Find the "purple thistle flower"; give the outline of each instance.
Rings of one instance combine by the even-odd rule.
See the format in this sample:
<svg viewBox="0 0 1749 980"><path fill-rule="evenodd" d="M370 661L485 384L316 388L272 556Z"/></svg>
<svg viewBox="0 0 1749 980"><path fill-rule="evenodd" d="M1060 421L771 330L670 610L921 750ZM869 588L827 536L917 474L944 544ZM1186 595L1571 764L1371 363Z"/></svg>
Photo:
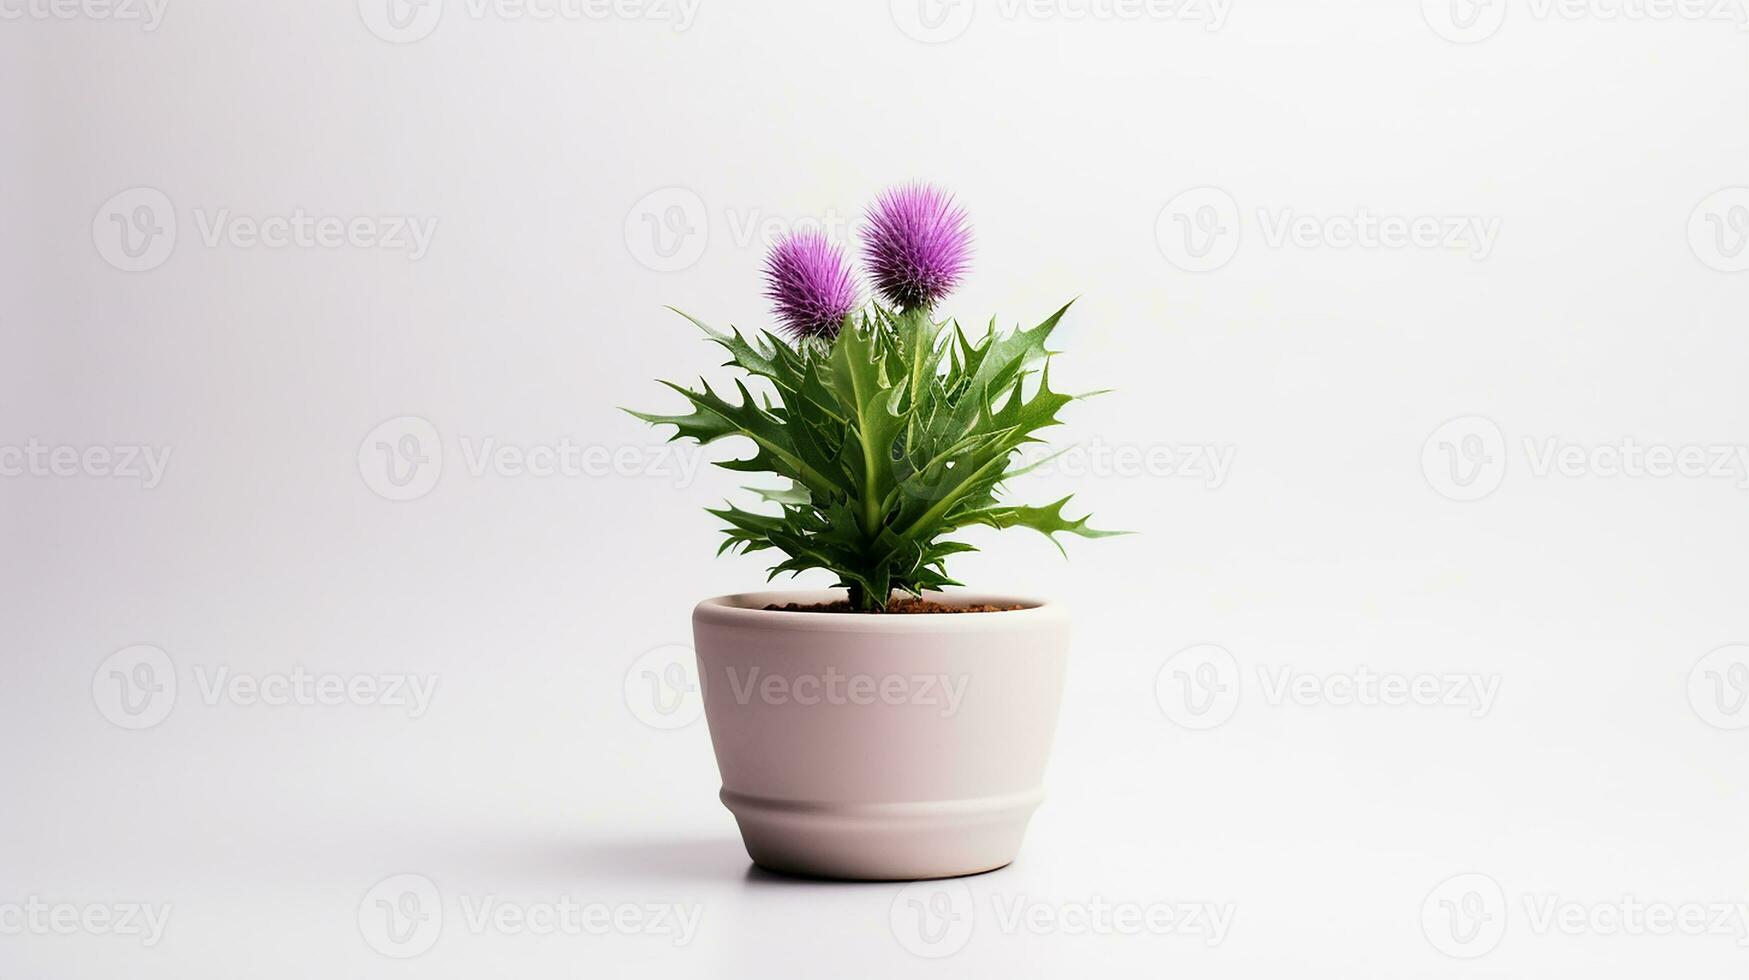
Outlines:
<svg viewBox="0 0 1749 980"><path fill-rule="evenodd" d="M851 273L841 248L830 243L823 234L816 231L798 231L778 242L768 255L765 271L767 283L766 296L774 302L778 318L789 333L797 339L810 336L835 337L846 317L856 307L856 295Z"/></svg>
<svg viewBox="0 0 1749 980"><path fill-rule="evenodd" d="M914 183L883 192L870 209L863 235L864 255L877 289L889 302L905 310L931 307L959 284L969 263L972 235L965 212L955 205L950 195L928 184Z"/></svg>

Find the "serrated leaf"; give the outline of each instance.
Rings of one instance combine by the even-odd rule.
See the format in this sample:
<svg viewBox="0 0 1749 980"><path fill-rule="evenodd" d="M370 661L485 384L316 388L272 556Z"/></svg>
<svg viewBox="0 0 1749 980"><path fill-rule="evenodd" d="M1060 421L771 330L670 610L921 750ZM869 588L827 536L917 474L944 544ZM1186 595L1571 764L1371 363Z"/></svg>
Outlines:
<svg viewBox="0 0 1749 980"><path fill-rule="evenodd" d="M984 525L999 529L1011 527L1028 527L1042 533L1062 550L1061 544L1054 536L1058 533L1068 533L1087 538L1119 536L1130 532L1097 530L1088 526L1089 516L1072 521L1063 517L1062 509L1072 499L1072 495L1041 507L1008 505L985 508L960 515L954 522L956 528L974 525Z"/></svg>

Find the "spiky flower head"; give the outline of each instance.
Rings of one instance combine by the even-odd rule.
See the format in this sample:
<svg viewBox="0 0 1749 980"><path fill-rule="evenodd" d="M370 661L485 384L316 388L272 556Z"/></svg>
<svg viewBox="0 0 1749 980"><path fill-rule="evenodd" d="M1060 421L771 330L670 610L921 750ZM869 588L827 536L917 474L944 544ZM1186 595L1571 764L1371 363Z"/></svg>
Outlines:
<svg viewBox="0 0 1749 980"><path fill-rule="evenodd" d="M925 183L914 183L887 190L871 205L863 232L864 255L878 293L901 309L929 309L959 284L968 266L971 248L971 230L966 215L946 192Z"/></svg>
<svg viewBox="0 0 1749 980"><path fill-rule="evenodd" d="M833 338L856 304L856 294L850 269L842 250L817 231L806 230L796 232L781 240L771 249L766 262L767 297L773 301L777 316L786 330L797 339L813 336Z"/></svg>

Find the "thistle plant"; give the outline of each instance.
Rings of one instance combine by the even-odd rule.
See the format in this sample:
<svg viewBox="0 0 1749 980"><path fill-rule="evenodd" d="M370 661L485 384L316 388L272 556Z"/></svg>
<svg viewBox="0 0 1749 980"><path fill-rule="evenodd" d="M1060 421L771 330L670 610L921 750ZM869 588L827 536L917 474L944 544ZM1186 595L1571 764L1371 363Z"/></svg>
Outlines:
<svg viewBox="0 0 1749 980"><path fill-rule="evenodd" d="M786 556L769 575L820 568L833 573L858 611L883 611L896 591L913 595L957 584L945 571L948 557L977 549L949 535L971 526L1034 528L1059 545L1055 535L1108 536L1063 513L1069 497L1037 507L1000 502L1006 482L1052 459L1023 460L1039 431L1059 423L1058 412L1077 397L1052 389L1047 339L1069 307L1065 305L1036 326L999 334L993 318L982 334L970 335L954 320L936 320L936 306L963 279L971 254L970 223L948 194L918 183L887 191L871 206L863 231L863 257L878 298L859 305L853 275L842 251L816 233L800 232L776 244L766 262L767 292L785 336L716 330L687 316L730 355L727 363L767 389L756 396L743 378L722 395L701 378L697 389L663 381L691 404L687 415L631 413L651 423L675 426L673 437L706 444L737 435L753 443L754 455L717 463L729 470L776 474L786 482L778 488L749 488L779 513L761 513L730 505L708 511L727 523L722 552L776 550Z"/></svg>

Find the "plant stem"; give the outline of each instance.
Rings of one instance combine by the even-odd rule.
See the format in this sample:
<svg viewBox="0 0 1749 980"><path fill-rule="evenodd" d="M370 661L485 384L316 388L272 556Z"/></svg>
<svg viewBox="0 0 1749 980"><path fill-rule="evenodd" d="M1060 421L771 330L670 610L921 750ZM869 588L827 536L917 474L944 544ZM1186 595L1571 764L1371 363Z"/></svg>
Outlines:
<svg viewBox="0 0 1749 980"><path fill-rule="evenodd" d="M903 312L900 317L903 327L901 333L911 348L907 353L911 360L908 381L909 401L905 434L904 450L908 455L915 445L914 432L918 413L917 408L923 396L920 390L923 384L923 366L933 338L928 308L914 308Z"/></svg>

